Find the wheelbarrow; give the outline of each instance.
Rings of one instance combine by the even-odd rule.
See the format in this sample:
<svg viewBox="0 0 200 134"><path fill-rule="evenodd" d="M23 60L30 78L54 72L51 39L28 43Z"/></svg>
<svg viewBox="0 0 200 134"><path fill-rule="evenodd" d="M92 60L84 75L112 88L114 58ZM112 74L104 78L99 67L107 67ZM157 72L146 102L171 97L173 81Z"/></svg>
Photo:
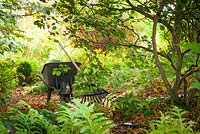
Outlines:
<svg viewBox="0 0 200 134"><path fill-rule="evenodd" d="M42 72L44 79L43 78L39 76L39 77L48 87L48 93L47 102L49 101L51 96L51 92L54 90L57 90L61 98L61 100L65 100L67 102L71 101L70 100L70 96L71 98L73 94L72 89L72 84L73 84L75 80L74 76L78 73L76 72L81 70L80 69L79 66L82 64L78 62L74 62L74 61L67 51L65 49L63 45L59 40L55 39L54 38L54 42L58 43L61 48L65 53L70 60L72 62L67 62L49 63L45 64L43 68ZM93 102L97 102L101 103L104 98L110 93L105 90L100 88L97 89L97 90L91 93L83 95L81 102L84 103L84 102L92 100ZM62 64L67 65L72 69L69 71L64 73L59 77L54 76L52 75L53 69L58 67ZM87 79L86 77L82 78L91 86L93 84L89 84ZM65 90L68 89L67 91Z"/></svg>
<svg viewBox="0 0 200 134"><path fill-rule="evenodd" d="M50 63L46 63L43 67L42 71L43 79L39 74L38 76L48 88L48 90L47 103L50 99L51 97L51 93L54 89L55 90L58 92L61 101L63 100L67 102L70 102L70 99L73 95L72 84L74 83L75 79L75 75L76 75L78 70L74 66L72 62L54 62ZM60 68L61 66L65 66L69 67L69 70L65 71L62 71L60 75L58 76L53 74L54 70ZM80 66L81 64L82 63L76 62L76 65Z"/></svg>

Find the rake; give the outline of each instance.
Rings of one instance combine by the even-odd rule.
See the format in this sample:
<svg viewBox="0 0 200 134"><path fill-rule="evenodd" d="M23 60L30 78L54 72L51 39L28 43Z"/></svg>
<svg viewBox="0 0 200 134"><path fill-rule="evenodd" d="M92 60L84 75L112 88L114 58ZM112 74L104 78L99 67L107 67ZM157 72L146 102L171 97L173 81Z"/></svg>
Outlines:
<svg viewBox="0 0 200 134"><path fill-rule="evenodd" d="M92 102L102 103L103 99L107 97L106 96L110 93L102 88L97 88L97 90L92 92L93 93L86 94L82 96L82 98L81 102L84 103L87 101ZM82 71L81 70L79 67L69 54L66 50L62 44L59 40L55 40L55 42L57 42L66 55L78 71ZM85 76L83 77L85 81L85 82L89 83L89 82ZM87 84L90 86L95 86L95 84Z"/></svg>
<svg viewBox="0 0 200 134"><path fill-rule="evenodd" d="M102 103L103 99L107 97L106 96L110 93L109 92L101 88L100 88L95 91L91 93L83 95L81 102L81 103L85 103L86 101L93 102Z"/></svg>

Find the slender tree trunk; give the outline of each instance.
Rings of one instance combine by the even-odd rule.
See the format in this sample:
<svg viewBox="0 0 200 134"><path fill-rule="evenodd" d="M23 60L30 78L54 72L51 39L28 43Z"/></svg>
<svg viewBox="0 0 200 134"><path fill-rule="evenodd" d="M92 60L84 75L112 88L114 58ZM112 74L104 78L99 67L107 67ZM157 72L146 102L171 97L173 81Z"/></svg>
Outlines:
<svg viewBox="0 0 200 134"><path fill-rule="evenodd" d="M179 45L180 41L179 37L179 33L175 31L172 34L172 41L173 39L172 43L177 54L176 70L175 82L173 83L172 92L173 93L170 93L172 98L174 98L174 102L178 104L180 104L180 100L178 94L178 90L181 84L181 77L182 61L182 56L181 51ZM178 30L177 26L179 23L175 21L175 30Z"/></svg>
<svg viewBox="0 0 200 134"><path fill-rule="evenodd" d="M172 94L174 97L176 101L176 103L180 104L180 100L178 94L178 90L181 84L181 78L182 62L182 57L183 59L181 52L180 45L178 44L180 44L181 24L182 26L181 21L182 21L180 17L182 12L182 7L178 0L176 2L176 12L174 24L174 29L172 33L172 44L174 48L177 55L176 70L176 76L174 84L172 88Z"/></svg>
<svg viewBox="0 0 200 134"><path fill-rule="evenodd" d="M171 93L172 88L171 90L171 86L167 78L163 68L160 62L158 55L157 47L156 38L156 32L158 20L158 16L155 16L153 27L152 36L153 53L153 54L155 61L156 64L158 68L162 78L166 87L169 93L170 91Z"/></svg>
<svg viewBox="0 0 200 134"><path fill-rule="evenodd" d="M171 97L172 101L178 104L180 104L179 98L178 95L178 88L180 84L181 72L182 62L182 58L180 48L177 44L180 42L179 35L179 33L173 32L172 33L173 39L173 43L175 48L178 55L177 63L176 74L176 78L173 88L170 84L168 80L165 72L160 62L158 55L156 39L156 35L157 25L160 13L161 13L162 9L164 6L165 0L163 0L160 5L160 7L157 12L157 13L154 18L153 23L152 39L153 53L155 61L160 73L164 83ZM176 27L179 22L178 19L175 23L175 29L176 31Z"/></svg>
<svg viewBox="0 0 200 134"><path fill-rule="evenodd" d="M156 64L158 68L162 78L166 87L169 92L171 91L171 87L165 73L160 61L158 55L157 47L156 38L157 27L159 16L164 6L165 0L163 0L161 3L161 4L158 10L156 15L155 16L153 20L153 25L152 36L152 40L153 54L155 61Z"/></svg>

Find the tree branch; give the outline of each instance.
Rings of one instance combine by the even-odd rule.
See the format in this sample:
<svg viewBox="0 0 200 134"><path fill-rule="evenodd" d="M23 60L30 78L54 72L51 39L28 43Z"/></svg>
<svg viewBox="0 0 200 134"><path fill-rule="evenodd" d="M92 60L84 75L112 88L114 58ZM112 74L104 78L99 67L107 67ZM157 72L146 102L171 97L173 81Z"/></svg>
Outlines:
<svg viewBox="0 0 200 134"><path fill-rule="evenodd" d="M130 1L131 0L126 0L126 1L129 5L130 7L131 5L132 10L134 10L138 12L148 18L152 20L154 20L154 17L146 12L142 9L138 7L133 5ZM173 30L172 26L168 23L162 19L159 18L158 21L159 22L168 28L171 33Z"/></svg>
<svg viewBox="0 0 200 134"><path fill-rule="evenodd" d="M195 72L199 71L198 65L199 57L200 56L198 53L196 59L195 64L192 64L189 69L185 71L185 73L180 76L182 76L181 81L185 79L189 76L193 74ZM196 67L196 69L193 68Z"/></svg>

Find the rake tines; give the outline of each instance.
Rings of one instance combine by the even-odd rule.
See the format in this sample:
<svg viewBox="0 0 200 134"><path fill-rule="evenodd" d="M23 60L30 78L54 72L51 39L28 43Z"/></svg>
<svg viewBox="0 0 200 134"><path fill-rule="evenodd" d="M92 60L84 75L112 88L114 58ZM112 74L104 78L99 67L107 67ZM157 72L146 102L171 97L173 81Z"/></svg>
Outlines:
<svg viewBox="0 0 200 134"><path fill-rule="evenodd" d="M97 91L91 92L93 93L83 95L81 102L81 103L85 103L86 101L93 102L102 103L102 101L105 97L106 99L106 97L109 93L109 92L103 89L97 89Z"/></svg>

